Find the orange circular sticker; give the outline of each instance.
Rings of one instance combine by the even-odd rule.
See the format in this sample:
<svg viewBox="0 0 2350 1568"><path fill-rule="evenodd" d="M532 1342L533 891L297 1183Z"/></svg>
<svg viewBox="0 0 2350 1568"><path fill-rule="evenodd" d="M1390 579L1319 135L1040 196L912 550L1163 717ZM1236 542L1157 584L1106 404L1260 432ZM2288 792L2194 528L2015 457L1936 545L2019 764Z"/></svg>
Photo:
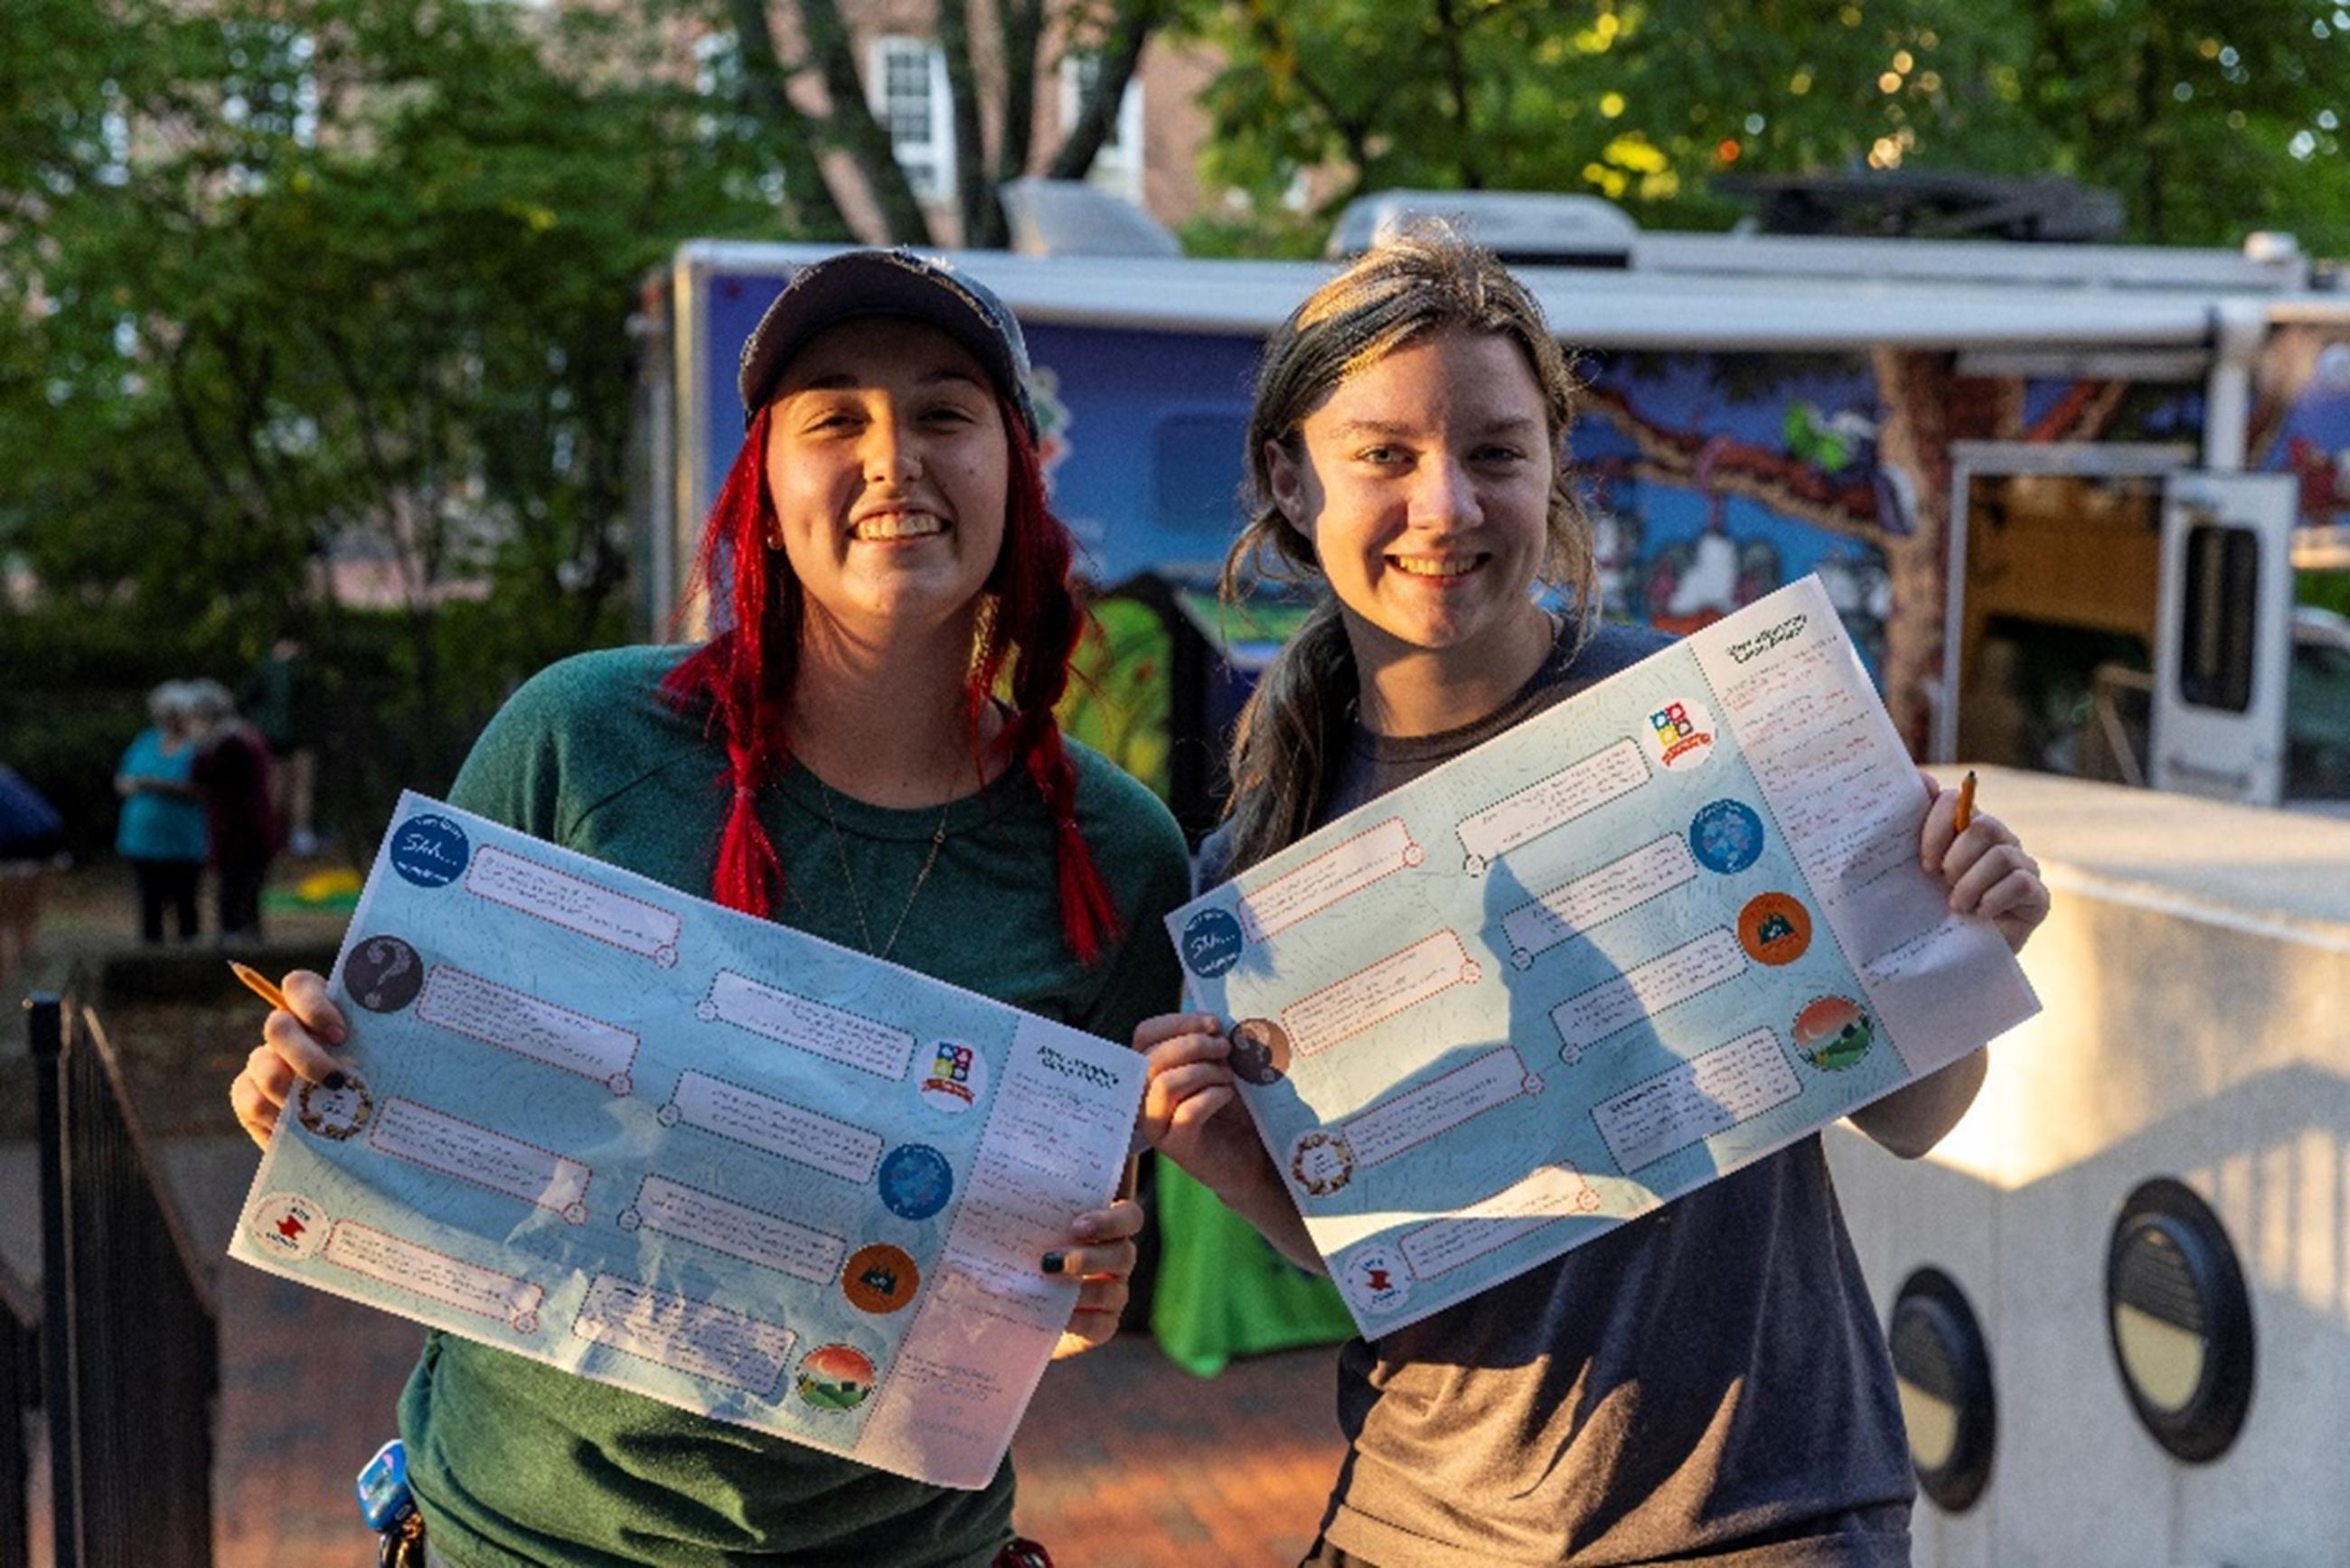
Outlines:
<svg viewBox="0 0 2350 1568"><path fill-rule="evenodd" d="M1753 898L1742 909L1738 929L1740 940L1746 953L1758 963L1775 966L1792 962L1806 951L1812 936L1812 919L1803 905L1790 895L1772 891Z"/></svg>
<svg viewBox="0 0 2350 1568"><path fill-rule="evenodd" d="M899 1310L912 1299L920 1282L919 1269L910 1254L896 1246L878 1244L862 1248L849 1257L842 1273L841 1287L851 1304L868 1314L886 1314Z"/></svg>

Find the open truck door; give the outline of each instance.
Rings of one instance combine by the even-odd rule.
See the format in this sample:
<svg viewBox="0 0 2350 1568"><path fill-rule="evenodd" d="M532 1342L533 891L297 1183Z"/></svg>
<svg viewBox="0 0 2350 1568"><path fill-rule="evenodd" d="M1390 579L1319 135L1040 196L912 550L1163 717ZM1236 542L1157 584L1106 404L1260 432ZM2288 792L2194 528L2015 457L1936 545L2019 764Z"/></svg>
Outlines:
<svg viewBox="0 0 2350 1568"><path fill-rule="evenodd" d="M2296 483L2290 474L2181 472L2170 475L2164 486L2160 580L2150 719L2151 782L2156 788L2261 805L2277 805L2284 793L2286 688L2290 672L2293 587L2292 551L2296 512Z"/></svg>

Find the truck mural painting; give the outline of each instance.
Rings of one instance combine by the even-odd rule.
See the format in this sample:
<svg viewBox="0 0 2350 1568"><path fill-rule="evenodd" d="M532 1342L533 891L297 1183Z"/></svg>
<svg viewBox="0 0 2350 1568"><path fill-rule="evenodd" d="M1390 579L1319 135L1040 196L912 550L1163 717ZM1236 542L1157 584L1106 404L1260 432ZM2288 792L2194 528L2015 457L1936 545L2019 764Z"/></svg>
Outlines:
<svg viewBox="0 0 2350 1568"><path fill-rule="evenodd" d="M2187 556L2165 559L2164 535L2186 528L2170 479L2198 470L2289 477L2292 514L2246 522L2284 492L2254 483L2212 489L2228 524L2265 535L2263 581L2301 567L2350 565L2350 302L2296 254L1941 242L1640 234L1620 266L1524 268L1563 341L1578 351L1586 393L1568 453L1586 482L1609 614L1691 630L1808 572L1820 574L1913 750L2272 801L2282 788L2279 704L2198 730L2153 676L2185 628ZM1087 576L1107 589L1150 571L1194 587L1211 575L1239 520L1243 429L1258 342L1326 270L1308 264L967 253L958 257L1022 316L1037 369L1054 501L1078 537ZM731 379L735 348L793 267L825 253L815 247L695 243L646 288L649 505L645 620L673 602L701 512L743 429ZM2231 694L2285 681L2290 604L2260 624ZM2241 755L2207 766L2150 738L2164 726Z"/></svg>

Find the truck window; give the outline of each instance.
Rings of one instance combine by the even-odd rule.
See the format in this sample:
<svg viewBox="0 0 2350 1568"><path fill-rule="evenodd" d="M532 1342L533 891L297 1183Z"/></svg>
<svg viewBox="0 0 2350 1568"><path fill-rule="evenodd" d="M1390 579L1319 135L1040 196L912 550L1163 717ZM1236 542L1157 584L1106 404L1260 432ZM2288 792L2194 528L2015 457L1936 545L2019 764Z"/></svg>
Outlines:
<svg viewBox="0 0 2350 1568"><path fill-rule="evenodd" d="M2251 704L2260 541L2253 530L2200 522L2189 527L2185 545L2185 599L2179 665L2179 699L2195 706L2243 713Z"/></svg>

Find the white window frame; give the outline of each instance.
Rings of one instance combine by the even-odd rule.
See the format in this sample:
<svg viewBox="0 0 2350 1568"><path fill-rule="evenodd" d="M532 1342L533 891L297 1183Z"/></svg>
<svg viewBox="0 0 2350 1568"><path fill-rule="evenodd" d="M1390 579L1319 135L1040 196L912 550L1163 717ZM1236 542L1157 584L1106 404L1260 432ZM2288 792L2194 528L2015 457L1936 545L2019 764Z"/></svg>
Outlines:
<svg viewBox="0 0 2350 1568"><path fill-rule="evenodd" d="M944 202L952 200L956 188L956 153L952 109L944 54L935 41L906 35L886 35L874 38L868 47L868 95L871 107L891 140L893 152L918 197L927 202ZM924 135L902 135L889 101L892 64L916 58L927 64L927 130Z"/></svg>
<svg viewBox="0 0 2350 1568"><path fill-rule="evenodd" d="M1139 73L1128 77L1109 136L1106 137L1088 172L1089 182L1140 207L1144 199L1144 113L1143 85ZM1058 73L1060 123L1064 135L1075 127L1082 108L1084 78L1087 64L1100 60L1098 53L1074 50L1062 55Z"/></svg>

